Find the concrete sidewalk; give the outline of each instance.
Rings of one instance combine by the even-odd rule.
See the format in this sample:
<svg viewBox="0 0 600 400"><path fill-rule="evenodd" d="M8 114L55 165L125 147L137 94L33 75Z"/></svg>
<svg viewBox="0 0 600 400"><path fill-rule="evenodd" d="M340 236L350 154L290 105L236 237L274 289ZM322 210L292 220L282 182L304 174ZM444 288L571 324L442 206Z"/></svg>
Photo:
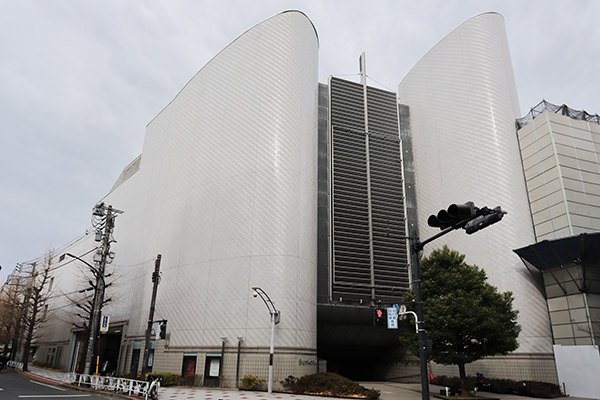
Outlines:
<svg viewBox="0 0 600 400"><path fill-rule="evenodd" d="M61 371L57 371L43 368L39 368L34 366L28 366L29 372L18 371L23 374L32 378L40 380L45 382L59 385L63 384L63 380L65 373Z"/></svg>
<svg viewBox="0 0 600 400"><path fill-rule="evenodd" d="M264 392L246 391L234 389L226 389L195 387L162 387L159 392L159 400L186 400L195 399L218 400L268 400L272 399L293 400L331 400L331 397L292 394L275 392L271 394ZM368 389L375 389L381 392L380 400L421 400L421 385L392 382L360 382L361 385ZM63 383L64 372L35 367L30 367L30 372L22 372L32 378L59 385ZM480 392L482 400L486 398L495 398L503 400L539 400L531 397L503 394ZM430 385L430 396L440 393L443 386ZM140 397L131 397L111 394L115 396L140 400ZM569 397L569 400L589 400L573 397Z"/></svg>
<svg viewBox="0 0 600 400"><path fill-rule="evenodd" d="M161 387L159 394L159 400L186 400L190 399L223 400L268 400L272 399L295 400L319 400L332 399L329 397L289 394L287 393L273 393L237 390L238 389L226 389L195 387ZM65 373L48 369L30 366L28 372L21 372L21 373L38 380L57 385L62 385ZM139 400L141 397L110 393L112 397L120 396L119 397ZM93 391L100 394L104 392L98 391ZM93 389L84 389L80 389L87 391Z"/></svg>

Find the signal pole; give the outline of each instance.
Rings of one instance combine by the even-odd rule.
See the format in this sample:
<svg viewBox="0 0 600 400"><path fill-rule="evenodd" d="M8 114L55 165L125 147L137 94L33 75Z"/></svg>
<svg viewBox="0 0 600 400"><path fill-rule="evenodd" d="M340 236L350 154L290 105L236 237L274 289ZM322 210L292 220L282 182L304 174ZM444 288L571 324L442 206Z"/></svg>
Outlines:
<svg viewBox="0 0 600 400"><path fill-rule="evenodd" d="M440 210L437 215L431 215L428 220L428 226L441 228L441 232L421 242L418 237L416 231L413 231L410 237L414 279L415 300L417 309L415 323L417 328L422 390L422 400L430 400L429 381L429 376L427 368L427 343L425 333L423 304L419 260L419 252L423 250L425 244L427 244L452 231L458 229L464 229L467 234L471 234L488 226L500 221L506 212L501 210L499 206L491 210L486 207L479 209L471 202L459 205L455 204L450 205L447 210Z"/></svg>
<svg viewBox="0 0 600 400"><path fill-rule="evenodd" d="M416 231L413 231L411 238L411 245L413 264L415 298L417 310L417 317L415 323L417 328L421 378L422 394L422 400L429 400L430 396L427 365L427 349L424 322L423 300L422 297L420 272L419 261L419 253L423 248L424 244L419 241Z"/></svg>
<svg viewBox="0 0 600 400"><path fill-rule="evenodd" d="M155 269L152 275L153 289L150 309L147 328L145 334L145 348L144 352L142 368L141 373L141 379L144 380L147 372L148 362L149 358L150 342L150 338L154 315L156 299L158 285L160 282L160 270L161 256L162 255L158 254L155 263Z"/></svg>

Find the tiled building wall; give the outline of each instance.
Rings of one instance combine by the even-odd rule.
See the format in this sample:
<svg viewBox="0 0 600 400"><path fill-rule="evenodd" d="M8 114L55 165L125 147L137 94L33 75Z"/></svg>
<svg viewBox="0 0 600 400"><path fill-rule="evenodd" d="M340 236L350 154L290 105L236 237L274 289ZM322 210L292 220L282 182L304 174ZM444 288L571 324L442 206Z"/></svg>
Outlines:
<svg viewBox="0 0 600 400"><path fill-rule="evenodd" d="M34 356L29 358L29 365L33 365L33 361L43 362L47 362L51 365L67 371L70 363L71 350L71 346L70 342L61 342L63 343L45 344L39 344L35 352Z"/></svg>
<svg viewBox="0 0 600 400"><path fill-rule="evenodd" d="M590 317L592 322L591 327L595 338L600 337L600 294L587 293L587 299ZM600 343L596 342L595 344L597 345Z"/></svg>
<svg viewBox="0 0 600 400"><path fill-rule="evenodd" d="M317 372L317 358L315 354L308 352L304 354L296 353L287 353L287 349L280 349L276 347L274 352L273 377L273 387L276 391L281 388L280 381L291 375L298 377ZM204 378L207 353L221 353L221 348L217 351L213 349L209 351L183 351L165 350L165 341L158 341L154 354L154 363L152 373L158 373L171 372L181 375L185 354L196 354L196 365L195 374ZM269 359L269 347L251 348L246 348L242 345L240 352L239 375L240 379L249 374L265 380L265 389L268 379ZM239 382L236 382L237 357L237 345L226 346L222 359L221 380L220 386L230 388L237 387ZM121 356L125 363L121 367L122 372L129 373L133 350L133 341L123 347ZM143 343L138 371L141 370L143 351Z"/></svg>
<svg viewBox="0 0 600 400"><path fill-rule="evenodd" d="M593 270L588 268L585 274L581 266L573 266L544 272L544 280L550 317L555 345L589 345L596 344L594 338L594 330L598 328L598 322L600 318L600 297L598 293L600 286L600 281L594 278ZM578 286L584 279L584 275L588 286L586 292L581 292Z"/></svg>
<svg viewBox="0 0 600 400"><path fill-rule="evenodd" d="M500 206L509 213L501 222L472 235L457 232L443 236L424 248L424 255L445 245L466 255L466 263L477 265L486 271L489 282L501 292L510 290L514 295L514 308L519 310L518 323L523 327L519 339L519 353L552 354L551 333L545 299L536 282L513 250L533 243L535 239L528 199L515 132L515 119L519 114L519 105L503 18L498 13L482 13L463 23L428 52L400 83L398 93L401 103L410 107L410 120L414 153L414 165L420 237L427 238L439 233L438 229L426 226L427 217L452 204L473 201L479 208Z"/></svg>
<svg viewBox="0 0 600 400"><path fill-rule="evenodd" d="M587 315L585 293L581 293L549 299L548 302L555 344L566 345L588 345L593 344L590 334Z"/></svg>
<svg viewBox="0 0 600 400"><path fill-rule="evenodd" d="M518 132L519 143L537 241L554 239L586 232L600 231L600 125L545 111Z"/></svg>

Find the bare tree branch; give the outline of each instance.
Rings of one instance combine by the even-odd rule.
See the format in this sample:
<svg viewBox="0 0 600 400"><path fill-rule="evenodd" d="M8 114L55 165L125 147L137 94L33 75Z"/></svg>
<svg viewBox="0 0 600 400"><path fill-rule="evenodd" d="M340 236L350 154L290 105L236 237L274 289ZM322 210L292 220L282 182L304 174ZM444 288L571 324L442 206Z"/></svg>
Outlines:
<svg viewBox="0 0 600 400"><path fill-rule="evenodd" d="M34 339L38 337L36 334L40 327L48 320L47 305L47 301L51 294L51 288L48 286L52 278L52 261L54 257L54 250L48 250L45 255L41 267L34 264L29 277L30 278L25 290L26 295L25 308L23 315L23 319L25 323L26 335L23 354L23 370L28 371L29 356L31 345Z"/></svg>

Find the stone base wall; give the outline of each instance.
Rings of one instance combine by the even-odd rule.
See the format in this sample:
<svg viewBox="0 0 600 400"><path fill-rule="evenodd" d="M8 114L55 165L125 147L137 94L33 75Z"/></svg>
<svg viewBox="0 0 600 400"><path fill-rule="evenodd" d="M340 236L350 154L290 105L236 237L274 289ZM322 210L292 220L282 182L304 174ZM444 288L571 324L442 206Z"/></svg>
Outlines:
<svg viewBox="0 0 600 400"><path fill-rule="evenodd" d="M265 390L267 386L269 363L269 348L244 347L240 348L239 372L237 371L238 365L237 346L226 346L222 359L220 387L227 388L237 388L240 382L236 380L236 372L240 379L247 375L252 375L265 380ZM273 390L279 390L283 388L280 382L291 375L296 377L316 373L318 368L318 363L315 351L308 350L276 347L274 352L273 373ZM184 354L196 354L195 374L204 377L207 354L221 353L221 348L176 349L172 347L165 349L163 341L158 341L154 354L153 373L159 373L170 372L180 374L183 368ZM128 373L131 362L132 348L123 356L124 362L121 368ZM141 358L138 369L141 370Z"/></svg>
<svg viewBox="0 0 600 400"><path fill-rule="evenodd" d="M467 376L474 376L478 372L483 373L486 378L509 379L518 381L527 380L546 382L558 384L558 378L555 360L553 354L523 354L516 353L503 356L488 357L465 366ZM459 376L458 366L446 366L432 362L430 367L434 376Z"/></svg>

